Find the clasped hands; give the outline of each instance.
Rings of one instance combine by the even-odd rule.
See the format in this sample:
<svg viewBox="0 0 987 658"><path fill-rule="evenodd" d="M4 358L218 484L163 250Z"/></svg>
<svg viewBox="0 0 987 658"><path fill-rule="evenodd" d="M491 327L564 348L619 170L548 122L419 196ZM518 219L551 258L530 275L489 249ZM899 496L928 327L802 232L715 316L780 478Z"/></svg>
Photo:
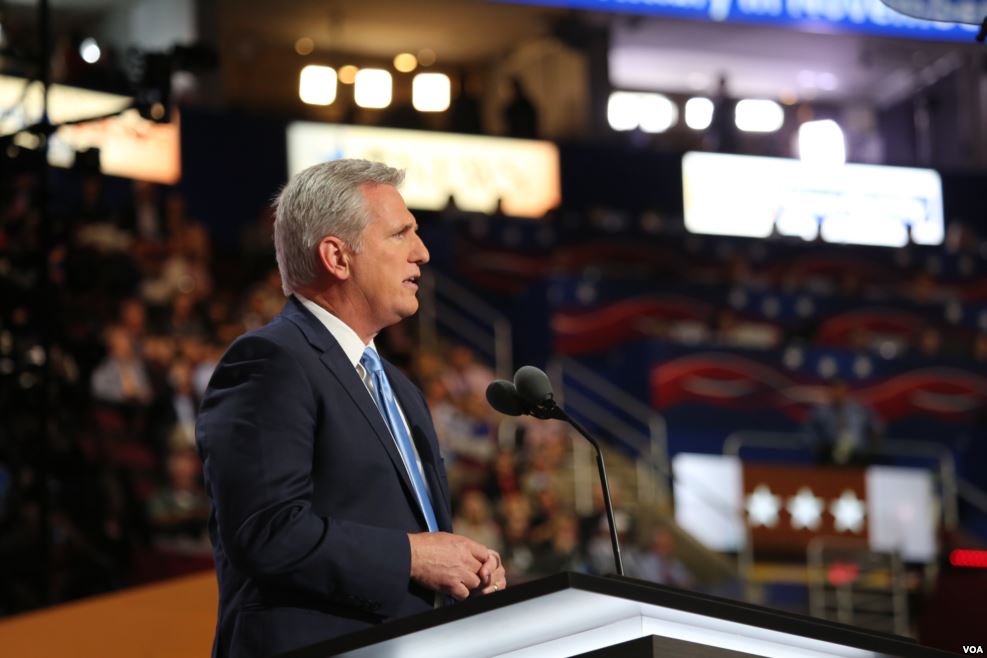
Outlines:
<svg viewBox="0 0 987 658"><path fill-rule="evenodd" d="M506 573L498 553L466 537L446 532L426 532L408 534L411 550L411 578L426 588L450 595L458 600L466 599L472 593L486 594L506 588Z"/></svg>

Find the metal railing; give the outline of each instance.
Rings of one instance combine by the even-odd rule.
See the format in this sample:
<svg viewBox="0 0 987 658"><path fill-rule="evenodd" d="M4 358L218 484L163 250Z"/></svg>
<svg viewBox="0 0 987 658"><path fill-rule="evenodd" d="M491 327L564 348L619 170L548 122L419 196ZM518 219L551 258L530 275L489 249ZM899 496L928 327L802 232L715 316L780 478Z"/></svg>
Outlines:
<svg viewBox="0 0 987 658"><path fill-rule="evenodd" d="M493 365L498 377L511 378L513 369L512 332L510 321L501 313L468 290L446 277L431 271L425 271L422 276L422 300L420 316L420 338L423 346L434 349L438 346L441 331L449 332L458 340L476 349Z"/></svg>
<svg viewBox="0 0 987 658"><path fill-rule="evenodd" d="M881 631L909 635L908 590L905 569L899 554L868 550L861 542L842 538L818 537L811 540L807 548L807 565L809 580L810 612L813 616ZM843 578L830 578L836 567L843 567Z"/></svg>
<svg viewBox="0 0 987 658"><path fill-rule="evenodd" d="M945 528L955 528L958 523L958 484L954 457L948 448L934 443L913 440L897 439L883 439L876 454L894 458L898 457L928 459L936 464L942 504L942 522ZM807 448L802 435L793 433L743 431L732 434L724 441L723 454L739 457L742 448L764 448L792 452L806 452Z"/></svg>
<svg viewBox="0 0 987 658"><path fill-rule="evenodd" d="M571 358L559 357L550 362L548 372L558 401L566 406L570 414L583 420L593 429L599 430L603 439L612 446L623 449L635 458L638 501L653 501L666 506L670 500L670 485L671 475L668 461L666 427L664 419L650 407L640 402L590 369ZM592 508L592 484L595 480L595 458L591 450L577 442L574 446L574 459L577 510L586 511Z"/></svg>

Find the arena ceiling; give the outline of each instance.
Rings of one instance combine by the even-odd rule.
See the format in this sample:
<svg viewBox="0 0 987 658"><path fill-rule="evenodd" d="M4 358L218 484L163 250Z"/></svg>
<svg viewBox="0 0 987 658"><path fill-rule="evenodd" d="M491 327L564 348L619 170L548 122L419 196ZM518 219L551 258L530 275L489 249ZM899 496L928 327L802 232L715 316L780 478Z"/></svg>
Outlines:
<svg viewBox="0 0 987 658"><path fill-rule="evenodd" d="M222 53L258 52L266 56L273 49L290 53L299 37L311 37L316 51L385 59L403 51L434 50L440 63L451 65L478 63L504 55L524 43L548 35L565 16L576 14L593 25L613 24L611 78L615 86L685 92L708 92L720 73L727 73L733 94L743 96L783 96L806 100L828 100L888 104L956 69L964 58L980 56L982 45L894 39L852 34L812 34L781 28L623 16L604 16L569 10L485 2L481 0L291 0L276 3L265 0L216 0L215 40ZM58 22L59 12L75 21L134 5L137 0L52 0ZM18 0L4 4L26 11L36 4L35 0Z"/></svg>

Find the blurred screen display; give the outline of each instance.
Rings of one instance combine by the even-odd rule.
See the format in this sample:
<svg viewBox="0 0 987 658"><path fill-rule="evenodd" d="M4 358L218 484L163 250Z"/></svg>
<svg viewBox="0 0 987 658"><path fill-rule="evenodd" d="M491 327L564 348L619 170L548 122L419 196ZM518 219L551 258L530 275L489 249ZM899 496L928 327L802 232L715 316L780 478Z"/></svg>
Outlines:
<svg viewBox="0 0 987 658"><path fill-rule="evenodd" d="M686 228L694 233L761 238L785 236L841 244L899 247L909 244L938 245L944 241L944 226L941 178L934 170L857 164L815 165L789 159L692 152L683 157L684 216Z"/></svg>
<svg viewBox="0 0 987 658"><path fill-rule="evenodd" d="M54 124L119 113L118 115L74 125L61 126L50 138L48 159L52 166L72 167L78 152L98 148L100 170L103 174L166 184L176 184L181 176L179 119L177 110L173 111L171 122L160 124L143 119L135 109L128 109L134 102L130 97L57 84L49 88L48 103L49 120ZM0 107L6 108L0 115L0 135L14 135L12 143L21 148L36 149L40 139L27 128L41 121L44 91L40 82L0 74Z"/></svg>
<svg viewBox="0 0 987 658"><path fill-rule="evenodd" d="M972 41L977 32L975 25L927 20L915 16L936 16L955 21L980 22L983 18L983 4L977 0L956 0L938 3L933 0L888 0L899 12L877 0L765 0L757 2L726 0L526 0L525 4L565 7L597 11L645 14L718 22L737 22L783 26L811 32L841 31L919 39ZM950 6L946 12L933 9L942 4ZM515 0L493 0L498 3ZM967 21L968 16L977 17Z"/></svg>
<svg viewBox="0 0 987 658"><path fill-rule="evenodd" d="M401 190L408 207L425 210L442 210L453 198L457 208L464 211L493 213L500 201L502 212L509 216L537 218L558 205L561 199L558 150L554 144L542 141L304 122L289 124L287 133L289 176L307 167L325 161L344 158L360 158L378 161L407 171Z"/></svg>

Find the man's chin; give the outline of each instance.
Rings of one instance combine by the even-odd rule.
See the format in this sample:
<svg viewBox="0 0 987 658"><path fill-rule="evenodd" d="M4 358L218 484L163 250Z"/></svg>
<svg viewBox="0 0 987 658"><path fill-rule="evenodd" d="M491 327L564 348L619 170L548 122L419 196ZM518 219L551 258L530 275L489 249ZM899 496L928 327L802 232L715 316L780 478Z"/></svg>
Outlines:
<svg viewBox="0 0 987 658"><path fill-rule="evenodd" d="M399 310L400 318L403 319L407 318L413 315L418 312L420 305L416 297L413 302L406 305Z"/></svg>

